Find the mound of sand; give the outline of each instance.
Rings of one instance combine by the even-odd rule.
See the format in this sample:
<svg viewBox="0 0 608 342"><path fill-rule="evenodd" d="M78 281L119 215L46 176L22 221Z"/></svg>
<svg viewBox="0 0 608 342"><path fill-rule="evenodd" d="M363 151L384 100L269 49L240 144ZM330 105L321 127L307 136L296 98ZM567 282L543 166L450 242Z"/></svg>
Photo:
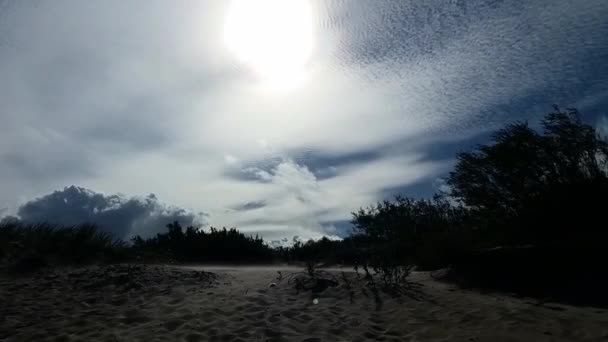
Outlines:
<svg viewBox="0 0 608 342"><path fill-rule="evenodd" d="M256 267L212 268L214 273L202 272L201 268L175 268L155 266L115 266L56 272L25 278L0 278L0 340L17 341L321 341L599 341L608 339L608 313L598 309L539 303L526 299L464 291L435 281L425 273L415 273L412 277L414 284L400 291L385 291L381 286L372 284L351 272L331 271L333 281L321 287L313 286L298 288L286 277L296 270Z"/></svg>
<svg viewBox="0 0 608 342"><path fill-rule="evenodd" d="M0 341L68 341L72 340L93 341L116 341L131 340L122 331L139 330L170 317L172 312L190 296L194 296L218 284L218 277L213 273L198 271L187 271L182 269L156 266L134 265L115 265L111 266L97 266L72 270L49 270L27 277L0 277Z"/></svg>

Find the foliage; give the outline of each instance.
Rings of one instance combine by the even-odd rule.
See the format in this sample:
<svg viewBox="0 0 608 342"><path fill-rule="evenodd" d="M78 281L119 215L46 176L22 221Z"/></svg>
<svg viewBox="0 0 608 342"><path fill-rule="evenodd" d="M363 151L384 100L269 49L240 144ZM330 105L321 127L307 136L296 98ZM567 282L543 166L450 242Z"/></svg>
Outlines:
<svg viewBox="0 0 608 342"><path fill-rule="evenodd" d="M245 235L234 228L228 229L224 228L218 229L211 227L208 232L191 226L184 232L179 222L174 222L167 225L168 233L158 234L154 237L146 239L137 236L132 239L133 251L140 259L149 260L161 256L167 257L180 262L247 262L251 263L272 261L274 256L273 250L265 244L263 240L258 236L253 237Z"/></svg>
<svg viewBox="0 0 608 342"><path fill-rule="evenodd" d="M284 278L280 272L279 273L280 278L276 278L280 282L286 279L289 285L293 285L298 294L301 291L311 291L313 294L323 292L328 288L337 286L339 283L337 278L332 274L323 270L319 270L313 262L307 262L306 267L304 271L291 273Z"/></svg>
<svg viewBox="0 0 608 342"><path fill-rule="evenodd" d="M523 121L511 124L493 134L493 141L470 152L458 153L455 167L446 180L451 190L429 200L398 197L392 201L383 201L353 213L353 223L356 227L355 234L367 239L367 245L358 251L364 252L359 265L371 267L388 278L394 278L398 267L414 264L422 268L437 268L456 264L468 255L497 246L518 246L531 244L537 246L577 246L583 249L600 249L608 236L608 231L601 226L605 204L605 195L608 191L608 143L597 134L594 128L582 122L579 113L572 108L564 112L557 107L541 121L541 131L536 131Z"/></svg>
<svg viewBox="0 0 608 342"><path fill-rule="evenodd" d="M405 266L415 263L424 268L432 268L450 258L455 247L450 244L458 240L456 236L465 232L466 224L469 220L469 211L460 205L453 205L443 196L437 195L431 200L398 197L393 201L383 201L374 206L363 208L353 214L353 223L356 228L356 234L367 239L367 247L362 249L363 253L360 263L364 265L369 265L375 269L385 269L387 264L393 263L394 267ZM433 254L427 251L432 246Z"/></svg>
<svg viewBox="0 0 608 342"><path fill-rule="evenodd" d="M208 233L190 226L184 232L178 222L167 224L168 232L149 239L144 239L138 236L133 239L130 245L99 230L93 225L84 224L72 227L66 227L48 224L26 224L17 220L0 224L0 262L4 265L12 265L13 268L25 271L51 265L82 265L91 263L132 261L155 262L177 261L182 262L271 262L275 254L259 237L248 237L234 229L219 229L211 228Z"/></svg>
<svg viewBox="0 0 608 342"><path fill-rule="evenodd" d="M332 264L353 264L359 257L361 246L361 237L351 236L341 240L331 240L325 237L315 241L311 239L304 243L296 239L291 247L279 247L275 249L278 259L291 263L296 262Z"/></svg>
<svg viewBox="0 0 608 342"><path fill-rule="evenodd" d="M604 197L608 189L608 143L597 134L594 128L582 122L579 114L574 108L563 112L556 106L554 112L548 114L541 123L543 130L540 134L523 122L508 125L493 135L494 143L480 146L474 151L458 154L455 169L450 174L446 182L451 186L451 195L469 207L478 219L478 227L488 230L492 230L497 243L507 244L542 243L556 243L583 238L589 243L601 236L605 237L605 230L598 226L604 206Z"/></svg>
<svg viewBox="0 0 608 342"><path fill-rule="evenodd" d="M385 286L390 286L404 284L407 282L407 278L410 274L413 267L412 264L405 265L393 263L390 259L385 259L385 262L375 263L373 268L376 273L380 278Z"/></svg>
<svg viewBox="0 0 608 342"><path fill-rule="evenodd" d="M47 224L27 224L17 221L0 224L0 258L4 264L11 264L21 269L36 268L49 264L57 264L76 265L95 262L118 261L125 257L126 248L123 242L114 239L108 234L101 232L93 225L82 225L71 227L66 227Z"/></svg>

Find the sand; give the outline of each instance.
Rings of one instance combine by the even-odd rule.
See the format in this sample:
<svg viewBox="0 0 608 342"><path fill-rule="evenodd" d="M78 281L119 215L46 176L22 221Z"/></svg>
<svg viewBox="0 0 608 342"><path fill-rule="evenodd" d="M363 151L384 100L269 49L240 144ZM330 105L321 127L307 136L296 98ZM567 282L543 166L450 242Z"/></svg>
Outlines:
<svg viewBox="0 0 608 342"><path fill-rule="evenodd" d="M378 292L346 269L344 275L348 281L347 286L340 270L331 270L331 274L340 280L340 284L318 293L303 290L297 293L293 281L289 284L285 276L300 269L271 267L196 267L137 266L122 265L70 270L56 270L26 277L0 276L0 341L308 341L603 341L608 341L608 310L543 303L530 299L467 291L433 280L428 273L414 273L411 278L414 284L401 295ZM279 282L277 270L281 271L283 279Z"/></svg>

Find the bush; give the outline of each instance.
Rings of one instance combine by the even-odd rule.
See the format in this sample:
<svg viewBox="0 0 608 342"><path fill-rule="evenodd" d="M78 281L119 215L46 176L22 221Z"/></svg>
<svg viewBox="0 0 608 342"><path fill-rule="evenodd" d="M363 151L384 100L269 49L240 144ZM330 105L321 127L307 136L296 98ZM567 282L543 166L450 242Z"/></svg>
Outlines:
<svg viewBox="0 0 608 342"><path fill-rule="evenodd" d="M2 263L7 264L12 264L20 269L35 269L50 264L79 265L94 262L110 262L119 261L125 256L126 247L122 241L113 239L109 234L100 231L93 225L82 225L71 227L66 227L48 224L27 224L20 222L12 222L0 224L0 241L2 241Z"/></svg>
<svg viewBox="0 0 608 342"><path fill-rule="evenodd" d="M572 304L608 306L608 295L605 290L608 285L608 277L604 264L608 257L608 253L604 248L598 249L591 249L574 245L568 246L535 246L531 245L523 246L499 247L478 251L462 257L456 261L453 267L447 274L447 279L454 281L463 286L503 291L525 296L541 297L545 300L556 300Z"/></svg>
<svg viewBox="0 0 608 342"><path fill-rule="evenodd" d="M357 249L364 261L361 265L373 267L386 278L391 279L407 273L398 271L397 267L415 264L422 269L433 269L458 265L462 270L462 261L497 246L509 251L526 244L558 256L559 251L584 264L600 265L588 253L568 254L577 251L600 251L608 237L608 230L604 228L605 195L608 191L608 143L590 126L582 122L577 111L573 109L562 111L556 106L541 122L542 132L534 130L525 122L515 122L496 132L491 143L478 146L474 151L459 153L455 167L447 179L450 190L429 200L398 197L391 201L383 201L353 213L354 234L366 243ZM536 258L529 263L540 267L546 262L545 268L558 272L557 259L547 258ZM506 267L507 263L499 263L496 268ZM602 267L595 267L595 273L602 272ZM524 262L514 256L513 263Z"/></svg>
<svg viewBox="0 0 608 342"><path fill-rule="evenodd" d="M396 265L408 265L414 263L423 268L447 266L454 253L469 248L465 246L466 238L456 238L467 231L466 224L471 222L468 210L461 205L452 205L445 197L436 196L431 200L418 200L410 198L398 197L393 201L383 201L374 206L363 208L353 214L353 223L360 241L366 241L366 263L373 264L377 258L380 264L385 264L389 261Z"/></svg>
<svg viewBox="0 0 608 342"><path fill-rule="evenodd" d="M608 190L608 143L602 139L592 126L583 123L578 112L574 108L563 112L557 107L547 115L541 123L543 131L539 133L528 126L527 122L518 122L496 132L493 136L493 143L479 146L475 151L457 154L457 164L447 180L452 196L466 205L478 219L480 228L492 232L496 244L504 245L570 243L573 239L583 244L593 244L608 237L606 229L598 223L603 220L604 197Z"/></svg>
<svg viewBox="0 0 608 342"><path fill-rule="evenodd" d="M168 233L158 234L154 237L146 239L137 236L132 239L132 252L142 261L158 261L158 259L172 260L180 262L246 262L253 263L274 261L275 252L258 236L253 237L245 235L234 228L230 229L218 229L211 227L208 232L194 227L187 227L185 233L179 222L174 222L167 225Z"/></svg>

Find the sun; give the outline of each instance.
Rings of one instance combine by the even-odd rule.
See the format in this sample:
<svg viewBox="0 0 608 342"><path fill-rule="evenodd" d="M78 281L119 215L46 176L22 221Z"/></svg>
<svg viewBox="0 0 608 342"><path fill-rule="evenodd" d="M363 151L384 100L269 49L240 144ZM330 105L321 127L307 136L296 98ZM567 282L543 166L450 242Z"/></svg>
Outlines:
<svg viewBox="0 0 608 342"><path fill-rule="evenodd" d="M313 23L312 10L308 0L233 0L229 6L225 23L224 34L224 41L226 46L240 63L249 66L262 80L281 83L292 82L301 77L313 51Z"/></svg>

